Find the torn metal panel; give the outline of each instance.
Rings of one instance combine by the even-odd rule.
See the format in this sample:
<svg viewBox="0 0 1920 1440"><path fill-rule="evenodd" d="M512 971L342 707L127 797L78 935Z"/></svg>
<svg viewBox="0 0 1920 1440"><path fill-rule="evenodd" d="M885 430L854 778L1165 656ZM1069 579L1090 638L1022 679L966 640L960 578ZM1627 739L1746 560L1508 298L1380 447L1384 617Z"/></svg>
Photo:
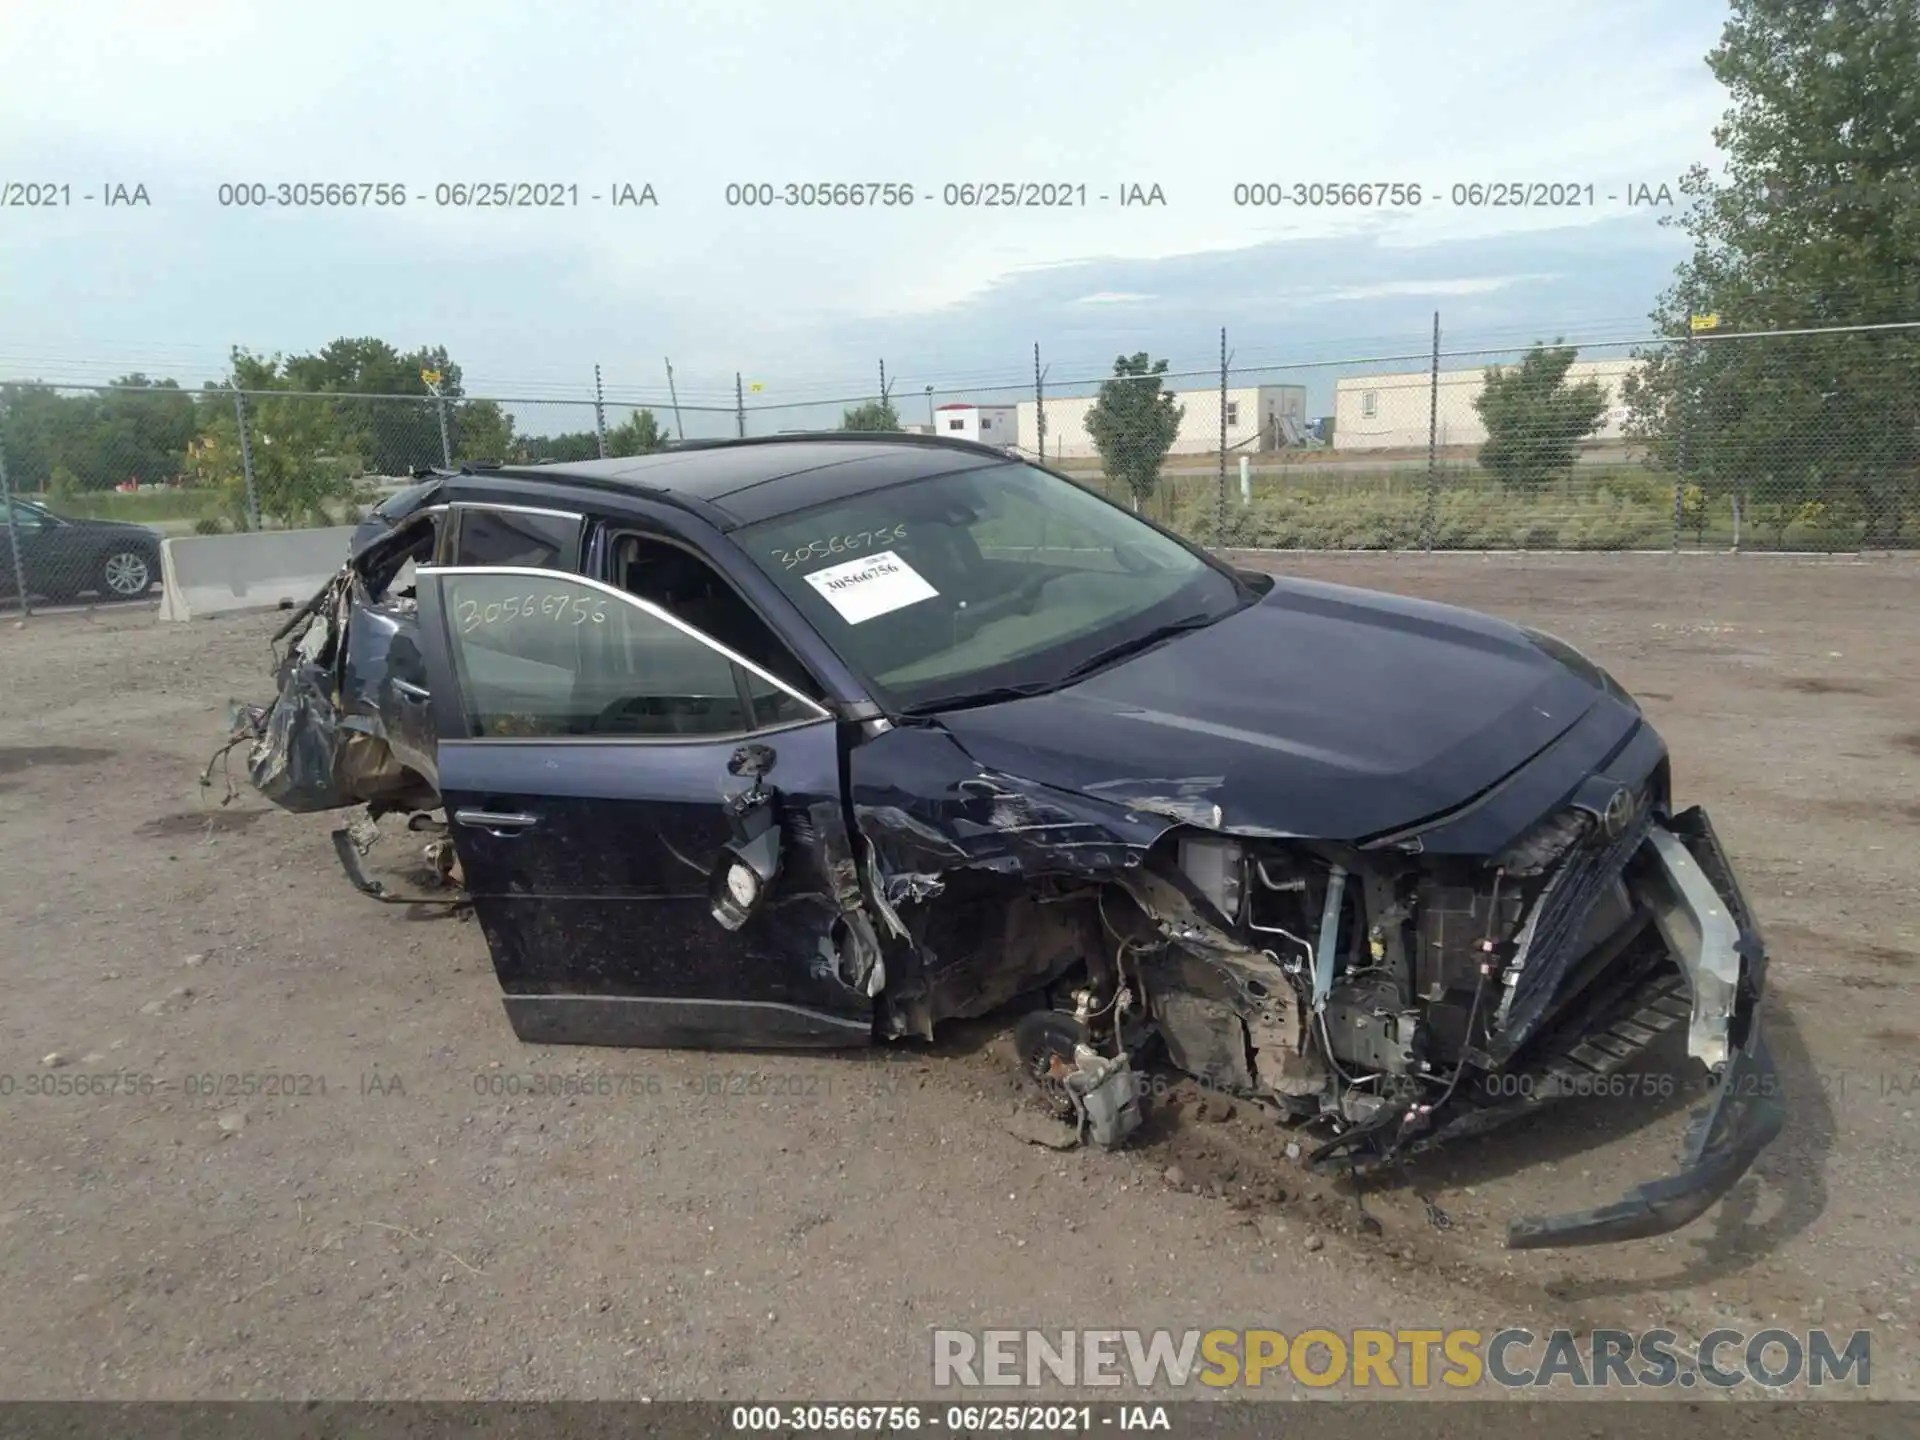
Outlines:
<svg viewBox="0 0 1920 1440"><path fill-rule="evenodd" d="M1692 1014L1688 1037L1688 1053L1716 1071L1728 1061L1730 1029L1740 982L1739 927L1728 905L1722 900L1681 838L1661 828L1648 837L1660 862L1662 885L1648 884L1653 896L1655 924L1687 974L1691 990Z"/></svg>
<svg viewBox="0 0 1920 1440"><path fill-rule="evenodd" d="M855 821L874 851L892 904L894 875L937 877L956 870L980 870L1008 876L1067 875L1090 879L1112 878L1138 866L1147 849L1174 825L1169 817L1129 811L1124 806L981 768L942 727L896 727L857 746L849 756L849 792Z"/></svg>
<svg viewBox="0 0 1920 1440"><path fill-rule="evenodd" d="M1162 815L1183 823L1213 830L1222 830L1225 817L1218 795L1227 782L1224 774L1176 779L1113 779L1086 785L1086 793L1121 804L1135 813Z"/></svg>
<svg viewBox="0 0 1920 1440"><path fill-rule="evenodd" d="M346 626L346 644L341 667L340 700L342 711L355 719L355 730L389 749L397 783L400 771L410 772L430 789L437 785L436 748L424 656L419 643L417 612L408 601L377 607L366 598L364 587L356 584Z"/></svg>
<svg viewBox="0 0 1920 1440"><path fill-rule="evenodd" d="M350 734L342 732L329 667L295 659L284 672L279 695L269 710L251 712L244 722L253 727L254 744L248 759L249 778L256 790L274 804L297 814L323 811L360 803L341 760Z"/></svg>

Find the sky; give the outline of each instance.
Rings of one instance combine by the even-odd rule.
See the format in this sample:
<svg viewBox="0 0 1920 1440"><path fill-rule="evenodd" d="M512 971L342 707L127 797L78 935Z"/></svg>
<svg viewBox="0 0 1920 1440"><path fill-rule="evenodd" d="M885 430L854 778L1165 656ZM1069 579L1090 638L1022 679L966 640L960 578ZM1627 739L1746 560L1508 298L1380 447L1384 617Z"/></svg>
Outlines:
<svg viewBox="0 0 1920 1440"><path fill-rule="evenodd" d="M885 6L864 0L361 4L6 2L0 20L0 186L68 186L64 206L0 205L0 378L100 383L133 370L195 384L224 374L230 348L298 354L345 334L449 348L471 393L557 401L591 396L596 364L612 401L664 402L670 356L682 405L731 408L738 373L754 406L857 399L877 389L882 361L908 420L931 384L941 402L1031 384L1036 343L1051 387L1072 389L1142 348L1180 372L1217 367L1223 326L1234 367L1302 365L1319 392L1334 363L1423 355L1437 309L1448 355L1542 339L1633 340L1687 245L1663 206L1629 204L1636 187L1673 192L1690 164L1718 165L1711 133L1727 102L1703 61L1727 16L1724 0L1469 0L1301 6L1278 0L1065 0ZM913 204L852 208L730 205L728 188L810 182L911 185ZM1422 203L1404 208L1236 204L1236 185L1421 184ZM223 205L222 185L391 184L406 204L332 209ZM1592 187L1593 204L1543 208L1453 203L1454 187L1505 183ZM994 210L948 201L948 187L1010 182L1064 185L1082 205ZM437 203L445 186L524 182L556 188L577 204L500 210ZM148 204L103 205L114 186L144 187ZM612 205L621 185L654 204ZM1131 187L1164 203L1119 204Z"/></svg>

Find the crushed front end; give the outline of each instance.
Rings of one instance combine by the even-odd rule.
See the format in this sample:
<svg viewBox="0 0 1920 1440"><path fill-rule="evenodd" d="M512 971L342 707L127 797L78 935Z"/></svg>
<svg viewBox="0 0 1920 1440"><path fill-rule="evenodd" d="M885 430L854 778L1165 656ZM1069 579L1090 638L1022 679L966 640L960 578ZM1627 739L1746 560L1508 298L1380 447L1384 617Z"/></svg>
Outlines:
<svg viewBox="0 0 1920 1440"><path fill-rule="evenodd" d="M1559 1098L1623 1093L1620 1079L1668 1032L1684 1032L1686 1051L1718 1079L1712 1102L1694 1120L1677 1173L1590 1212L1514 1220L1507 1236L1512 1249L1594 1244L1666 1233L1696 1218L1733 1184L1782 1127L1784 1103L1758 1020L1766 958L1754 920L1703 810L1669 813L1663 765L1634 786L1601 777L1494 857L1426 853L1417 836L1358 846L1185 831L1172 838L1171 865L1145 865L1130 886L1168 944L1139 951L1140 988L1153 998L1152 1019L1175 1065L1230 1093L1270 1102L1333 1133L1309 1155L1315 1168L1363 1173L1465 1135L1484 1132Z"/></svg>

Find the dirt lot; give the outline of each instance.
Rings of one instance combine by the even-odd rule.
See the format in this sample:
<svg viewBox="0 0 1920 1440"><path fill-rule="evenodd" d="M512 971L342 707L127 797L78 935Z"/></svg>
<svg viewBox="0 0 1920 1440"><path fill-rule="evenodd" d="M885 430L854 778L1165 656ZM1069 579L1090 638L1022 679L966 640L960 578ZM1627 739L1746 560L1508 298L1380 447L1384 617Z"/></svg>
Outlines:
<svg viewBox="0 0 1920 1440"><path fill-rule="evenodd" d="M509 1033L477 927L367 902L338 875L324 817L292 818L246 794L224 810L196 781L223 734L228 696L267 699L267 615L164 626L145 608L0 620L0 1326L0 1396L17 1397L893 1397L930 1394L930 1327L1466 1326L1871 1329L1876 1398L1920 1396L1915 1341L1920 1051L1920 563L1752 557L1323 557L1270 561L1300 573L1463 603L1543 625L1584 647L1638 693L1673 748L1679 802L1709 804L1773 950L1770 1033L1792 1091L1789 1130L1727 1202L1677 1237L1587 1252L1507 1254L1499 1236L1508 1215L1592 1203L1670 1168L1690 1098L1583 1101L1424 1165L1363 1200L1298 1174L1270 1121L1163 1106L1144 1145L1117 1154L1057 1153L1016 1139L1004 1039L992 1025L882 1060L528 1049ZM293 1076L293 1095L197 1095L200 1076ZM557 1073L594 1077L588 1095L515 1095L515 1079ZM118 1094L47 1094L52 1076L126 1075Z"/></svg>

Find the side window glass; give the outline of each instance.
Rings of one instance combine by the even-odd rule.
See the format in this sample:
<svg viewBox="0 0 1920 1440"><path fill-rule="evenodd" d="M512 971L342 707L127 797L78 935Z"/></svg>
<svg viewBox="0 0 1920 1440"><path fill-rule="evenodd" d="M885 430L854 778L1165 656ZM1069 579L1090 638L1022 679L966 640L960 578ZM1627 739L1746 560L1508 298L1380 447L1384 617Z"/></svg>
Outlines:
<svg viewBox="0 0 1920 1440"><path fill-rule="evenodd" d="M756 725L762 728L799 722L815 717L817 712L778 687L749 671L743 671L744 681L753 706Z"/></svg>
<svg viewBox="0 0 1920 1440"><path fill-rule="evenodd" d="M803 693L818 698L818 689L790 650L728 583L703 559L676 545L629 532L615 536L611 548L610 580L624 590L663 609L706 636ZM776 686L766 686L748 671L750 682L793 704Z"/></svg>
<svg viewBox="0 0 1920 1440"><path fill-rule="evenodd" d="M511 566L572 571L578 563L581 521L578 517L527 513L505 509L460 505L453 512L457 519L453 564L464 566Z"/></svg>
<svg viewBox="0 0 1920 1440"><path fill-rule="evenodd" d="M455 664L472 734L477 737L695 737L739 734L808 717L814 713L695 636L606 590L560 574L447 573L442 581Z"/></svg>

